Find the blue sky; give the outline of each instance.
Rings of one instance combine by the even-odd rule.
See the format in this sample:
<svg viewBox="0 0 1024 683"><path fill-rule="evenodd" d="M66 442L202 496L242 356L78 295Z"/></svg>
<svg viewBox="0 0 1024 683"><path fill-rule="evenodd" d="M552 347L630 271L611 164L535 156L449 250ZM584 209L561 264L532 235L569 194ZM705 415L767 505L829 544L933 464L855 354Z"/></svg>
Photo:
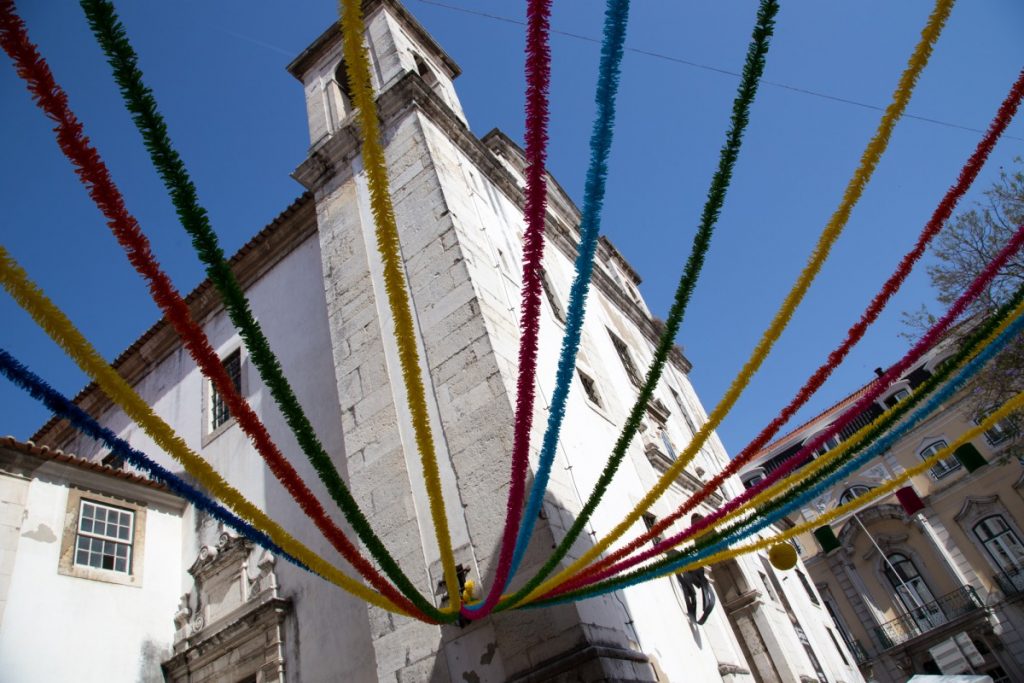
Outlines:
<svg viewBox="0 0 1024 683"><path fill-rule="evenodd" d="M709 412L748 356L825 226L881 114L873 109L800 92L786 86L874 106L885 105L932 5L927 1L834 3L784 0L762 85L712 249L679 337L694 367L691 378ZM303 159L308 145L301 88L283 67L335 19L336 3L331 2L219 2L119 3L120 11L163 112L227 250L233 252L301 193L289 174ZM626 53L602 229L644 278L641 291L655 315L665 315L687 254L726 127L737 78L724 72L740 70L756 9L756 2L634 0L627 42L635 50ZM907 118L897 127L891 146L824 270L764 367L718 432L734 454L777 412L836 344L910 245L980 137L980 132ZM45 118L35 109L5 55L0 72L1 240L110 359L154 322L159 314L57 147ZM19 10L156 249L156 254L182 291L188 292L203 274L122 103L77 4L21 0ZM984 129L1024 63L1024 4L1011 0L959 3L907 112L968 128ZM495 126L521 140L522 122L522 1L408 0L406 5L464 69L456 83L472 128L480 136ZM599 46L594 42L559 34L554 36L550 168L573 198L581 199ZM907 349L898 312L935 302L923 271L916 274L840 370L797 419L809 417L870 379L876 366L890 365ZM66 393L76 393L86 379L5 295L0 295L0 343ZM48 417L45 411L10 385L0 383L0 433L26 438ZM603 4L593 0L557 0L552 24L559 31L599 39ZM1024 154L1024 122L1014 121L967 200L977 200L999 170ZM556 354L559 340L542 340L542 352ZM514 22L456 11L459 6Z"/></svg>

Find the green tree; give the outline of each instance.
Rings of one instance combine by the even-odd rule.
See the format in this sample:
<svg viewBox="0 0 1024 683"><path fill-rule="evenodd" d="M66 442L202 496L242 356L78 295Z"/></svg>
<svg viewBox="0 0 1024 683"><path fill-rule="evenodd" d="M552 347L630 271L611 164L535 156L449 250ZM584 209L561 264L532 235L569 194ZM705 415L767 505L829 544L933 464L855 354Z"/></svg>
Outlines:
<svg viewBox="0 0 1024 683"><path fill-rule="evenodd" d="M931 246L932 263L926 269L939 301L945 307L953 303L1003 247L1024 221L1024 171L1021 158L1017 157L1014 170L1001 169L998 180L984 193L984 199L957 215L945 225ZM982 415L1001 404L1024 388L1024 338L1018 337L981 372L971 388L969 405L976 415ZM1019 251L1000 272L969 310L975 316L982 316L1005 302L1019 288L1024 285L1024 256ZM908 328L907 336L917 336L936 319L923 304L919 310L903 314Z"/></svg>

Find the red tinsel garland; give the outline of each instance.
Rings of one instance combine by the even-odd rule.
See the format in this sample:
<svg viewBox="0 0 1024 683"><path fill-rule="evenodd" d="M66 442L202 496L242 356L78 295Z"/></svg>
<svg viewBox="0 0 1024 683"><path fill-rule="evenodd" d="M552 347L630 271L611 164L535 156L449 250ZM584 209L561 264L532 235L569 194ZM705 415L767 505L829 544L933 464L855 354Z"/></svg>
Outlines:
<svg viewBox="0 0 1024 683"><path fill-rule="evenodd" d="M377 572L329 516L273 441L259 418L238 392L204 333L192 318L187 305L154 258L148 240L127 208L102 159L84 134L83 127L69 107L66 93L57 85L47 64L27 35L26 29L11 0L0 0L0 44L14 62L18 74L26 83L38 107L58 125L54 128L60 148L72 163L79 178L106 219L109 226L137 272L145 278L152 297L174 327L190 354L224 399L231 413L248 436L273 473L330 542L357 571L401 609L421 619L427 618Z"/></svg>

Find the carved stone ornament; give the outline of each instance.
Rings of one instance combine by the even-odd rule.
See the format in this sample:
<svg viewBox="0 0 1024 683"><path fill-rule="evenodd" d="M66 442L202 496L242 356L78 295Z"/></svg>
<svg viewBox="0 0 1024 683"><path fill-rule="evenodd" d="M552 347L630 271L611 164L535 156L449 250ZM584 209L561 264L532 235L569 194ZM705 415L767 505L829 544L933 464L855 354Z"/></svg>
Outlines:
<svg viewBox="0 0 1024 683"><path fill-rule="evenodd" d="M889 474L883 465L877 465L869 469L862 471L858 476L861 480L870 485L870 484L877 485L888 479Z"/></svg>

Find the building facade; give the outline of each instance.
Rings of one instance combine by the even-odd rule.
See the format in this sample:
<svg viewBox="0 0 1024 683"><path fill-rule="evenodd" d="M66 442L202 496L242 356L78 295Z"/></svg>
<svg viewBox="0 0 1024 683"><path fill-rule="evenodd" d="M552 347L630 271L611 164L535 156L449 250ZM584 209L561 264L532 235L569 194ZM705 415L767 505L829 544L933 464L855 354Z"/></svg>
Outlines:
<svg viewBox="0 0 1024 683"><path fill-rule="evenodd" d="M431 626L369 607L317 578L245 544L189 507L184 512L178 566L181 598L166 613L163 671L169 681L613 681L844 682L863 680L815 589L792 573L777 573L761 554L741 557L707 572L718 604L702 624L688 616L681 584L668 577L596 599L546 609L501 613L466 626ZM460 70L398 1L366 0L367 42L426 391L455 556L463 574L486 589L498 553L507 497L517 365L524 156L499 130L479 138L470 131L453 83ZM308 157L293 174L307 192L233 257L232 266L320 438L367 516L405 572L440 604L446 595L387 304L337 26L330 28L288 66L305 93L311 142ZM563 537L596 481L635 397L662 327L638 293L639 277L609 241L601 240L565 424L541 517L513 588L533 574ZM251 500L325 558L339 559L268 471L167 325L161 321L116 360L116 367L187 442ZM609 491L567 561L611 529L664 472L707 417L687 376L690 364L676 347L638 435ZM578 241L579 211L553 178L549 178L543 312L533 444L541 442ZM251 405L320 500L329 500L254 369L214 290L206 282L189 296L190 306ZM644 521L668 515L729 460L715 435ZM77 402L124 438L173 469L167 457L93 386ZM34 439L98 461L105 451L53 420ZM695 512L706 514L743 488L736 478Z"/></svg>
<svg viewBox="0 0 1024 683"><path fill-rule="evenodd" d="M826 532L824 546L810 533L797 539L803 561L849 649L853 651L867 679L888 682L904 681L913 674L987 673L997 682L1024 680L1024 534L1024 473L1020 462L1021 446L1016 425L1003 421L956 452L969 454L940 461L927 474L913 477L909 483L922 505L903 506L894 492L830 524L838 546L834 548ZM796 521L803 522L857 497L953 442L980 421L966 388L907 433L880 458L864 466L803 509ZM871 406L818 452L818 457L906 397L932 375L936 368L956 351L962 328L939 343ZM780 462L847 412L866 390L866 386L767 447L740 474L748 488L779 466Z"/></svg>

